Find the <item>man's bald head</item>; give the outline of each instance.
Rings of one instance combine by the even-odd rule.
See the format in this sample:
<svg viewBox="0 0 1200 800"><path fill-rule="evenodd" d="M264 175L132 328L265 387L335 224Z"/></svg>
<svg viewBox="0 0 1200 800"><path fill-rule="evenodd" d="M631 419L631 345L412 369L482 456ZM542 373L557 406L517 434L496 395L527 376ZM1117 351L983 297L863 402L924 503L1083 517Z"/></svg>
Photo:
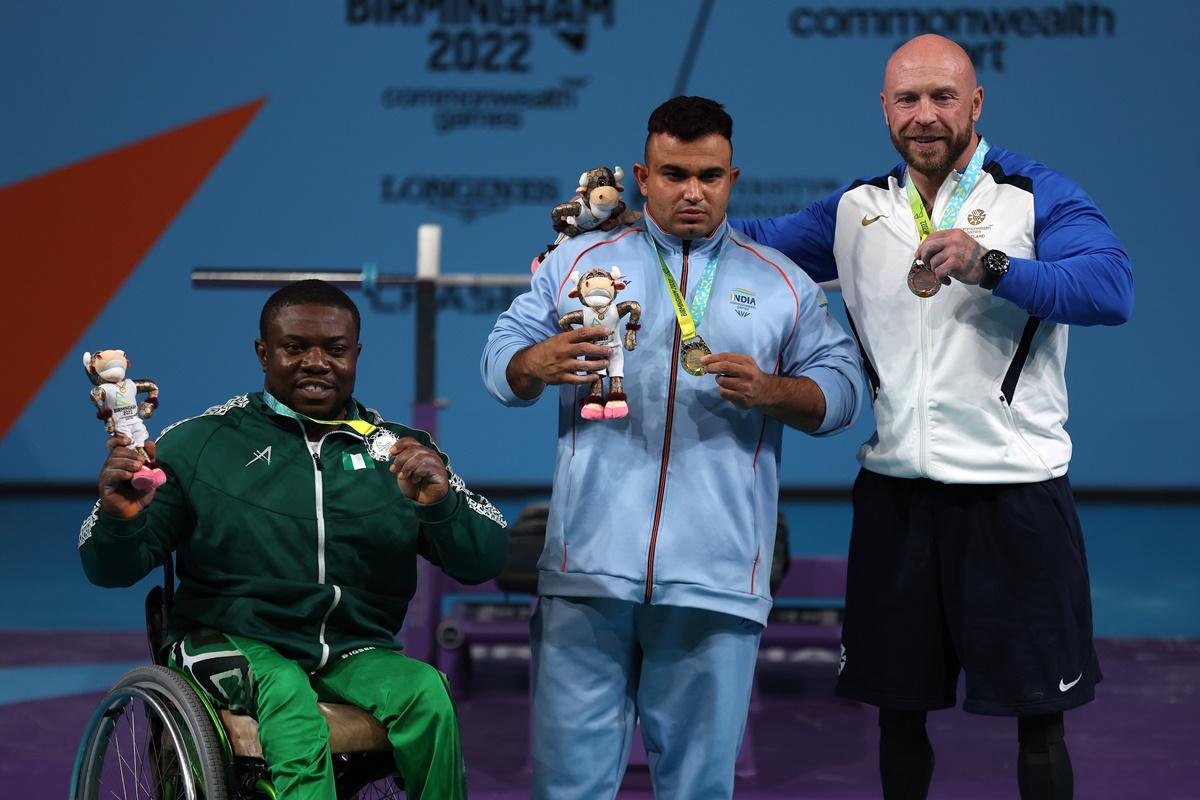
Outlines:
<svg viewBox="0 0 1200 800"><path fill-rule="evenodd" d="M897 76L922 72L939 71L945 75L954 75L973 90L977 84L975 71L969 56L961 46L951 40L935 34L924 34L911 39L895 50L886 63L884 75L884 92L890 80L896 80Z"/></svg>
<svg viewBox="0 0 1200 800"><path fill-rule="evenodd" d="M941 36L927 34L909 40L892 54L885 68L881 105L896 149L915 172L938 184L954 168L963 169L970 158L975 140L975 123L982 110L983 90L977 84L975 71L969 57L959 45Z"/></svg>

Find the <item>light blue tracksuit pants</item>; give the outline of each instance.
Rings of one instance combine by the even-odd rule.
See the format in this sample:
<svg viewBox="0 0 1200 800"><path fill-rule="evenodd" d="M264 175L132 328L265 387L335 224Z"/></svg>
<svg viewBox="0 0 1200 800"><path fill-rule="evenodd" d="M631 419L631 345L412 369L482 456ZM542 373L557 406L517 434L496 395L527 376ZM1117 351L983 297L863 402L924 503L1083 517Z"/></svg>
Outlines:
<svg viewBox="0 0 1200 800"><path fill-rule="evenodd" d="M732 797L735 761L744 732L762 625L747 619L710 611L594 598L541 597L532 622L533 694L533 800L602 800L616 797L626 767L636 722L639 718L657 800L720 800Z"/></svg>

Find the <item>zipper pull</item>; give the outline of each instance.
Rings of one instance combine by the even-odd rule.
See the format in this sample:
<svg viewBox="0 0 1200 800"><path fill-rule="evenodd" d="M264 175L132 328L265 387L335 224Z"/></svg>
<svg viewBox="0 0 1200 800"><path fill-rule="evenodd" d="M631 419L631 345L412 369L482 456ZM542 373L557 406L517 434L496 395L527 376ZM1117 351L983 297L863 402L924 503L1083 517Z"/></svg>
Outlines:
<svg viewBox="0 0 1200 800"><path fill-rule="evenodd" d="M317 471L322 471L322 463L319 454L316 452L312 452L311 454L314 461L315 465Z"/></svg>

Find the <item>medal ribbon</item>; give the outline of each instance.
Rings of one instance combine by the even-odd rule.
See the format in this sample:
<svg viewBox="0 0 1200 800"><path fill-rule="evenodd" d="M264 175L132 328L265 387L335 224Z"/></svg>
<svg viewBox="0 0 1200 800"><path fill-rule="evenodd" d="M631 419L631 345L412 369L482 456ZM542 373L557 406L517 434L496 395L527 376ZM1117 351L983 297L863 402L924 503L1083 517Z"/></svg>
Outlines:
<svg viewBox="0 0 1200 800"><path fill-rule="evenodd" d="M264 401L275 413L298 420L311 422L322 425L329 425L336 426L345 425L364 437L369 435L377 429L374 425L360 418L337 420L318 420L299 413L288 407L274 397L269 392L263 391Z"/></svg>
<svg viewBox="0 0 1200 800"><path fill-rule="evenodd" d="M906 175L906 193L921 242L934 230L944 230L954 226L967 197L981 177L983 160L991 146L982 137L943 214L938 227L934 228L918 191L910 175Z"/></svg>
<svg viewBox="0 0 1200 800"><path fill-rule="evenodd" d="M719 260L724 248L724 242L707 262L694 295L690 309L678 285L651 236L647 231L647 238L657 258L670 294L684 342L696 337L696 330L703 318L711 297L712 285Z"/></svg>

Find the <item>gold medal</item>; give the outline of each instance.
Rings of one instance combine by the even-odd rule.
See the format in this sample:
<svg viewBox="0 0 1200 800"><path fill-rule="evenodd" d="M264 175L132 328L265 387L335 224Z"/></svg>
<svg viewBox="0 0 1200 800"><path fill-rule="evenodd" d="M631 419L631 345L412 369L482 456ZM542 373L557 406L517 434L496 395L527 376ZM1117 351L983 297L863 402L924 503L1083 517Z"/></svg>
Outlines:
<svg viewBox="0 0 1200 800"><path fill-rule="evenodd" d="M683 343L680 355L681 363L684 370L693 376L701 376L707 373L707 369L701 362L701 358L711 354L711 350L701 337L697 336Z"/></svg>
<svg viewBox="0 0 1200 800"><path fill-rule="evenodd" d="M914 259L907 277L907 283L910 290L913 294L921 298L931 297L939 291L942 285L935 272L920 259Z"/></svg>

